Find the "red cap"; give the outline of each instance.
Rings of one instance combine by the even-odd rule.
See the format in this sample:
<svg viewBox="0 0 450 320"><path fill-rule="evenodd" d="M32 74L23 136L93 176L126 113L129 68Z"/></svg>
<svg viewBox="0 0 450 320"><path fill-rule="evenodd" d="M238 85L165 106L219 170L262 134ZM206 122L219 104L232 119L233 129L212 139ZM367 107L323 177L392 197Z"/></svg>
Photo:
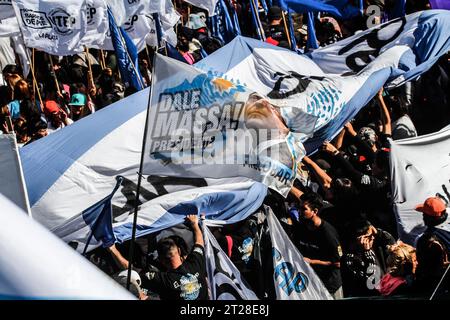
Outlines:
<svg viewBox="0 0 450 320"><path fill-rule="evenodd" d="M45 114L49 114L57 112L59 112L60 108L58 104L54 101L50 100L47 100L44 104L44 110L43 110Z"/></svg>
<svg viewBox="0 0 450 320"><path fill-rule="evenodd" d="M431 197L426 199L424 203L416 206L415 210L423 213L429 216L436 217L441 217L443 213L444 213L446 209L446 205L443 200L437 197Z"/></svg>
<svg viewBox="0 0 450 320"><path fill-rule="evenodd" d="M267 39L266 37L266 42L276 46L278 46L279 42L272 38L273 37L268 37Z"/></svg>

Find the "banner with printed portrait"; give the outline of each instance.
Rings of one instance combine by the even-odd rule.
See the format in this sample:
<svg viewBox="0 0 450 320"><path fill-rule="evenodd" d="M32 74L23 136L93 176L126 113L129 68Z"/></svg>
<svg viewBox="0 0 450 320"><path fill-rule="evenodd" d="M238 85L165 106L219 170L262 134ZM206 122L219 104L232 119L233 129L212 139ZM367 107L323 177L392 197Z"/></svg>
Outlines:
<svg viewBox="0 0 450 320"><path fill-rule="evenodd" d="M51 54L60 55L70 55L82 51L81 40L85 35L87 26L86 19L86 4L84 1L72 0L61 1L47 0L18 0L13 2L14 9L27 47L36 48Z"/></svg>
<svg viewBox="0 0 450 320"><path fill-rule="evenodd" d="M282 119L279 108L273 105L256 93L247 89L238 81L210 73L205 73L191 66L157 54L155 62L155 69L153 81L148 130L144 161L144 173L158 174L167 176L211 178L240 177L247 177L265 184L286 196L289 191L296 176L297 164L305 154L302 144L290 131Z"/></svg>

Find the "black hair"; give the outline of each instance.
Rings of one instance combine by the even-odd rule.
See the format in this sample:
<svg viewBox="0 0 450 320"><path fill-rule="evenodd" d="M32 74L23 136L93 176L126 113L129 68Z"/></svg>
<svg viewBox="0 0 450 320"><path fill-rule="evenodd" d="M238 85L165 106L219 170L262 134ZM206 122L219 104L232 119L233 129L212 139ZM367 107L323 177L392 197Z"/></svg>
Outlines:
<svg viewBox="0 0 450 320"><path fill-rule="evenodd" d="M430 216L425 214L423 214L423 217L424 223L426 226L433 227L438 225L441 224L447 220L448 214L446 210L445 210L441 216L439 217Z"/></svg>
<svg viewBox="0 0 450 320"><path fill-rule="evenodd" d="M364 219L357 219L353 221L352 221L349 226L349 232L352 238L355 239L358 237L367 233L371 225L371 224L368 220Z"/></svg>
<svg viewBox="0 0 450 320"><path fill-rule="evenodd" d="M181 237L177 235L172 235L168 237L168 238L172 239L180 250L180 254L181 256L185 256L188 255L188 248L185 240Z"/></svg>
<svg viewBox="0 0 450 320"><path fill-rule="evenodd" d="M3 74L9 73L10 74L19 74L20 76L20 70L18 66L13 64L9 64L4 67L2 71Z"/></svg>
<svg viewBox="0 0 450 320"><path fill-rule="evenodd" d="M160 261L166 259L171 249L175 247L178 248L176 241L171 237L167 237L163 239L162 239L158 242L157 247L158 256Z"/></svg>
<svg viewBox="0 0 450 320"><path fill-rule="evenodd" d="M318 194L314 192L309 192L302 194L300 197L300 201L301 201L308 204L311 209L316 209L319 211L322 209L323 205L323 201L322 197Z"/></svg>
<svg viewBox="0 0 450 320"><path fill-rule="evenodd" d="M354 201L356 200L359 194L358 189L356 188L351 180L347 178L336 178L338 179L333 179L331 186L331 188L333 192L333 198L336 202L343 203L347 201Z"/></svg>

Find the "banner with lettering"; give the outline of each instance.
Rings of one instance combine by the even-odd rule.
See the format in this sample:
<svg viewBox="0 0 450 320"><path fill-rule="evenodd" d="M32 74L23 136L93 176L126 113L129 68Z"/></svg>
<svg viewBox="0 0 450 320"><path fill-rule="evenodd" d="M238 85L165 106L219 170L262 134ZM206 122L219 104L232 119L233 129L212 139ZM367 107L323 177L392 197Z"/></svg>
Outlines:
<svg viewBox="0 0 450 320"><path fill-rule="evenodd" d="M144 173L183 177L219 178L244 176L262 182L286 196L289 191L296 176L297 164L305 154L302 144L284 123L279 108L253 91L249 90L238 81L212 73L205 73L191 66L173 59L157 55L152 84L152 92L147 139L144 161Z"/></svg>
<svg viewBox="0 0 450 320"><path fill-rule="evenodd" d="M271 209L269 207L267 217L267 223L269 228L272 245L272 253L274 268L273 281L274 279L275 289L277 300L332 300L332 297L320 279L310 265L304 261L304 258L289 238Z"/></svg>
<svg viewBox="0 0 450 320"><path fill-rule="evenodd" d="M71 55L83 51L81 44L81 40L86 33L87 28L86 9L86 4L84 1L74 0L56 1L52 0L17 0L12 3L23 34L26 46L39 49L51 54L60 55Z"/></svg>

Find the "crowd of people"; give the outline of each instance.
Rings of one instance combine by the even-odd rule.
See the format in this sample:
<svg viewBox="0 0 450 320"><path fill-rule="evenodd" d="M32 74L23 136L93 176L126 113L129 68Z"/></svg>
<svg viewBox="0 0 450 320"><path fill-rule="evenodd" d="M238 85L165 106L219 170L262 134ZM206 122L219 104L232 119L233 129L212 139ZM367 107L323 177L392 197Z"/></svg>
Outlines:
<svg viewBox="0 0 450 320"><path fill-rule="evenodd" d="M434 132L450 124L449 89L450 57L447 53L420 79L388 92L383 90L351 121L347 123L334 141L326 141L318 152L302 160L301 172L306 184L296 183L287 200L271 190L262 207L249 218L239 223L212 230L219 243L260 299L274 299L270 237L262 214L270 207L280 220L289 237L335 299L372 296L385 297L400 296L429 298L440 283L438 295L450 295L450 276L440 282L449 264L449 238L435 227L447 221L446 200L438 197L417 200L417 215L422 214L427 230L413 245L398 240L397 223L391 199L391 185L389 161L390 138L396 140ZM58 58L39 51L34 52L34 70L25 78L20 63L5 65L2 70L4 84L0 86L0 130L4 133L15 133L19 146L24 146L75 122L135 92L134 87L126 87L121 80L114 53L91 49L90 52ZM166 232L137 239L133 260L132 292L141 299L182 299L191 300L208 298L203 237L197 216L187 216L185 225L177 226ZM213 37L208 27L206 12L177 0L177 8L182 18L177 30L178 39L177 50L188 64L194 64L224 45L221 40ZM319 47L327 45L366 29L367 16L344 20L323 14L315 22ZM126 283L127 256L130 242L106 249L98 248L87 255L91 261L122 284ZM282 10L274 5L266 13L261 5L259 11L267 43L290 49L290 41L282 20ZM233 0L243 35L257 38L248 1ZM308 52L306 19L301 15L293 15L298 50ZM139 67L146 86L151 85L151 57L156 50L151 48L140 53ZM428 1L408 1L407 13L428 9ZM393 1L366 0L366 5L375 4L385 10Z"/></svg>

